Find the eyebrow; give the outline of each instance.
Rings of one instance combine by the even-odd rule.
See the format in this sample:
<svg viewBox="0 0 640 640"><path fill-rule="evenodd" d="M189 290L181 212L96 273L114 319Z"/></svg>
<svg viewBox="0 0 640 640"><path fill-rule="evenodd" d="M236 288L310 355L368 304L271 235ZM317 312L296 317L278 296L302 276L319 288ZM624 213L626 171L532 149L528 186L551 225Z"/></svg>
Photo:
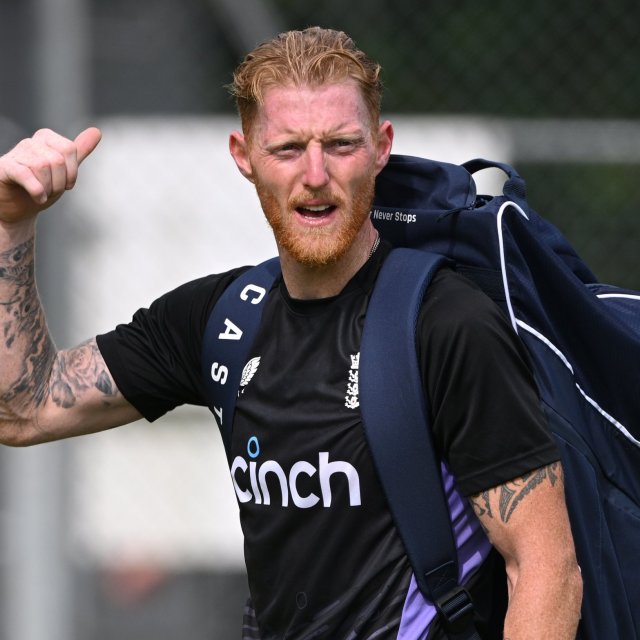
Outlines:
<svg viewBox="0 0 640 640"><path fill-rule="evenodd" d="M356 142L366 139L366 133L360 128L348 130L341 130L341 126L320 134L319 139L322 144L337 139L347 139ZM277 136L276 140L270 141L265 144L265 148L269 150L277 148L283 145L295 143L302 143L307 144L311 138L298 132L292 130L283 132Z"/></svg>

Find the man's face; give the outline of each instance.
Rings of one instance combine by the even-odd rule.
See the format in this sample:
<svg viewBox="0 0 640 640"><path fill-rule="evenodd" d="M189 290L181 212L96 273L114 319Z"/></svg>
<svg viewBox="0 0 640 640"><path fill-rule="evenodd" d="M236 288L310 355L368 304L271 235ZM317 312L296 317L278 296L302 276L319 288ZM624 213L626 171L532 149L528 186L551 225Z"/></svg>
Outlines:
<svg viewBox="0 0 640 640"><path fill-rule="evenodd" d="M392 131L389 123L374 127L359 90L352 81L315 87L274 87L267 90L253 126L250 140L246 140L238 134L235 143L232 135L231 150L243 174L254 182L266 217L273 229L278 246L298 262L310 266L320 266L334 262L346 254L368 217L372 201L375 178L387 161L391 146Z"/></svg>

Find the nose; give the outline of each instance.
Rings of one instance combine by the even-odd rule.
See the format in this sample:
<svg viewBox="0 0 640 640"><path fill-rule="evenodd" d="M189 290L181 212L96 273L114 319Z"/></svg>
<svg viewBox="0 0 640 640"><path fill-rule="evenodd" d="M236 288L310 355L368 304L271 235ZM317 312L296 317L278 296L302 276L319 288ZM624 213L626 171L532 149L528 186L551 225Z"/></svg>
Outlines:
<svg viewBox="0 0 640 640"><path fill-rule="evenodd" d="M326 163L326 157L321 145L316 145L310 144L305 151L304 158L304 170L303 181L306 187L313 189L318 189L327 185L329 181L329 175Z"/></svg>

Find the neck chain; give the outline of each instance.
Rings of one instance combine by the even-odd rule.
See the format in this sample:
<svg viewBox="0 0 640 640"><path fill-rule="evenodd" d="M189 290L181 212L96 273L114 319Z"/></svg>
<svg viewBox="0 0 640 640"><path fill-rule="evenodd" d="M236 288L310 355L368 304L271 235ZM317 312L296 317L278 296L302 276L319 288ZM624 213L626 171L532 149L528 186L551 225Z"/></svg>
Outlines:
<svg viewBox="0 0 640 640"><path fill-rule="evenodd" d="M378 247L380 243L380 237L379 233L377 233L376 238L372 246L369 254L368 259L371 258L374 253Z"/></svg>

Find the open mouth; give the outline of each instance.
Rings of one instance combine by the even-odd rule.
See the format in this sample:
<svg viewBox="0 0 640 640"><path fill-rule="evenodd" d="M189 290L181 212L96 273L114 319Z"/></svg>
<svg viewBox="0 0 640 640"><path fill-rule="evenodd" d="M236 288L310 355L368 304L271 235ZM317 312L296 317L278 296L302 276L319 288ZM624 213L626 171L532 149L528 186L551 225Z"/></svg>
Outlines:
<svg viewBox="0 0 640 640"><path fill-rule="evenodd" d="M326 205L309 205L296 207L297 213L308 219L321 219L328 216L336 210L336 205L324 204Z"/></svg>

